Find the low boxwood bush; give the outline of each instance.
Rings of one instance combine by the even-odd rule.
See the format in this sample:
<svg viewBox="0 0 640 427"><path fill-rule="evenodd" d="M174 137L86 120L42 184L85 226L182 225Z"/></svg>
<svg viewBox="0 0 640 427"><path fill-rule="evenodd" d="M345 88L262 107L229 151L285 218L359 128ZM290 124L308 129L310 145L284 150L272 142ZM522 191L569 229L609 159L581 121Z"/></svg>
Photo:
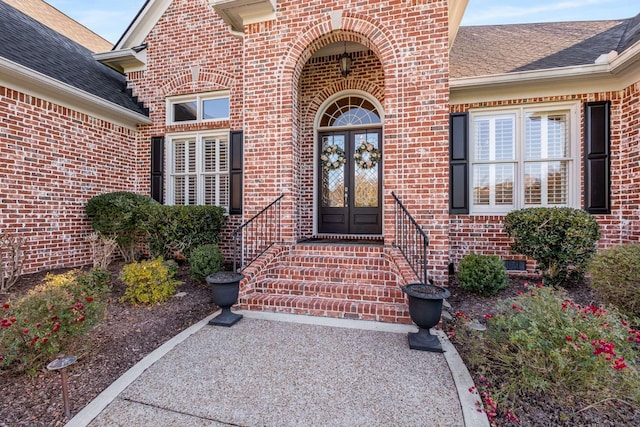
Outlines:
<svg viewBox="0 0 640 427"><path fill-rule="evenodd" d="M471 292L486 296L494 294L508 286L508 276L502 261L498 256L492 255L483 255L471 253L465 256L460 262L457 277L459 283L462 288Z"/></svg>
<svg viewBox="0 0 640 427"><path fill-rule="evenodd" d="M42 283L14 302L10 300L0 308L0 366L9 369L35 371L49 362L72 342L87 333L102 317L106 292L110 288L104 283L109 280L103 271L92 271L85 274L75 270L63 274L47 275Z"/></svg>
<svg viewBox="0 0 640 427"><path fill-rule="evenodd" d="M601 299L615 306L630 317L640 318L640 244L625 244L601 250L593 258L588 269L591 276L591 281L590 285Z"/></svg>
<svg viewBox="0 0 640 427"><path fill-rule="evenodd" d="M563 286L572 281L582 281L588 263L595 252L600 235L599 227L593 216L583 210L568 208L527 208L510 212L505 218L504 227L508 236L513 238L512 251L534 259L537 263L537 268L542 271L543 282L548 285Z"/></svg>
<svg viewBox="0 0 640 427"><path fill-rule="evenodd" d="M174 295L177 287L182 283L174 278L176 271L175 264L171 264L166 262L160 257L153 259L130 263L124 266L120 277L127 287L121 301L133 304L142 304L151 305L167 301Z"/></svg>
<svg viewBox="0 0 640 427"><path fill-rule="evenodd" d="M118 246L125 261L130 262L137 257L137 249L140 243L144 243L148 223L151 213L152 206L160 204L148 196L127 192L110 192L93 197L87 202L85 210L93 228L105 236L115 237Z"/></svg>
<svg viewBox="0 0 640 427"><path fill-rule="evenodd" d="M544 393L562 405L570 395L575 408L621 401L636 407L640 404L640 377L638 353L640 340L640 332L631 328L623 316L592 306L582 306L570 300L564 290L540 285L531 287L520 296L503 302L496 313L487 315L487 331L480 332L466 326L464 321L455 328L455 341L463 346L468 358L467 362L485 383L479 385L492 414L498 411L508 414L510 402L517 401L519 396L530 397Z"/></svg>
<svg viewBox="0 0 640 427"><path fill-rule="evenodd" d="M192 250L188 260L190 271L190 275L197 280L204 281L207 276L211 274L222 270L224 266L224 260L223 255L217 244L208 244L199 246Z"/></svg>
<svg viewBox="0 0 640 427"><path fill-rule="evenodd" d="M156 205L148 222L149 236L149 246L152 257L161 256L167 258L188 259L193 248L206 244L217 243L220 239L220 233L227 219L227 215L224 208L216 206L176 206Z"/></svg>

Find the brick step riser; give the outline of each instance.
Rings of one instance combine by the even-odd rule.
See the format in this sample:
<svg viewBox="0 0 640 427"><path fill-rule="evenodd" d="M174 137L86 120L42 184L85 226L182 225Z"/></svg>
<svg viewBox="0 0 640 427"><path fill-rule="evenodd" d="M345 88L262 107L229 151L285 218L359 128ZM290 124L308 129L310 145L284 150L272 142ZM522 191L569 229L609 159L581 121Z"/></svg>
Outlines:
<svg viewBox="0 0 640 427"><path fill-rule="evenodd" d="M245 297L240 300L240 308L248 310L316 316L349 319L375 321L393 323L412 324L407 308L398 304L394 305L375 304L368 302L359 302L328 300L313 298L303 298L287 296L263 295Z"/></svg>
<svg viewBox="0 0 640 427"><path fill-rule="evenodd" d="M296 256L286 255L278 260L273 264L272 268L293 266L303 268L329 268L350 269L379 271L391 271L388 264L383 258L357 257L331 257L307 255L305 256Z"/></svg>
<svg viewBox="0 0 640 427"><path fill-rule="evenodd" d="M401 304L406 303L406 298L401 289L395 286L342 285L336 284L289 281L266 280L256 285L255 291L266 294L277 295L285 295L300 296L318 298L348 302L358 302L362 301Z"/></svg>
<svg viewBox="0 0 640 427"><path fill-rule="evenodd" d="M390 272L353 270L343 269L336 269L296 267L280 267L272 269L265 273L264 278L269 279L292 280L304 280L331 283L354 284L365 284L372 285L393 286L397 285L397 279L396 275Z"/></svg>
<svg viewBox="0 0 640 427"><path fill-rule="evenodd" d="M336 256L380 256L384 251L384 246L359 246L351 245L341 246L329 245L325 246L303 245L297 245L289 249L289 254L300 255L314 254Z"/></svg>

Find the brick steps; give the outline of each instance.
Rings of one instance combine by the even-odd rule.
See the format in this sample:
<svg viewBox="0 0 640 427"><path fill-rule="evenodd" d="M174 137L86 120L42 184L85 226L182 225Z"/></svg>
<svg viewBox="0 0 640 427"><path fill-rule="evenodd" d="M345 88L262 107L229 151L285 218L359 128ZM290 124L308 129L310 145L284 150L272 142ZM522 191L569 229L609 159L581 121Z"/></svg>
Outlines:
<svg viewBox="0 0 640 427"><path fill-rule="evenodd" d="M329 299L348 300L356 302L361 301L365 301L391 303L397 303L401 304L405 302L405 297L399 286L372 285L366 284L354 284L332 283L313 281L282 279L263 279L256 286L255 291L258 292L280 295L301 295L305 296Z"/></svg>
<svg viewBox="0 0 640 427"><path fill-rule="evenodd" d="M337 268L324 266L312 267L303 267L292 265L282 264L277 268L270 269L265 275L265 279L296 280L303 280L317 282L321 281L333 283L348 284L356 284L363 283L371 285L392 286L397 284L395 275L389 271L382 271L379 269L364 270L359 268Z"/></svg>
<svg viewBox="0 0 640 427"><path fill-rule="evenodd" d="M240 296L239 303L242 308L251 310L377 321L411 324L405 297L400 288L398 277L384 255L384 247L379 245L335 244L300 244L283 251L256 275L247 286L247 290Z"/></svg>
<svg viewBox="0 0 640 427"><path fill-rule="evenodd" d="M254 292L246 295L241 303L244 308L251 310L328 317L363 320L397 323L411 324L407 304L383 303L379 302L343 300L295 295L279 295L267 293Z"/></svg>

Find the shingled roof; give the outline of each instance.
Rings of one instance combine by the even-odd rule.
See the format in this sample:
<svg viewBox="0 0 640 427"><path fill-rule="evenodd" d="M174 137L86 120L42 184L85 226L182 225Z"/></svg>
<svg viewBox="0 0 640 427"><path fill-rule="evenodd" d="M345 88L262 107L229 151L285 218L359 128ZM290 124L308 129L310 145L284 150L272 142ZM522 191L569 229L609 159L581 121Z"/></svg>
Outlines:
<svg viewBox="0 0 640 427"><path fill-rule="evenodd" d="M84 46L94 52L103 52L111 50L113 45L108 41L63 13L43 0L1 0L56 31Z"/></svg>
<svg viewBox="0 0 640 427"><path fill-rule="evenodd" d="M0 56L6 59L115 104L140 114L148 115L144 110L126 90L126 77L93 59L91 51L30 17L0 0Z"/></svg>
<svg viewBox="0 0 640 427"><path fill-rule="evenodd" d="M450 64L450 78L465 78L537 70L593 64L600 55L615 51L619 53L628 48L640 38L640 14L637 17L625 20L566 22L460 27L451 51Z"/></svg>

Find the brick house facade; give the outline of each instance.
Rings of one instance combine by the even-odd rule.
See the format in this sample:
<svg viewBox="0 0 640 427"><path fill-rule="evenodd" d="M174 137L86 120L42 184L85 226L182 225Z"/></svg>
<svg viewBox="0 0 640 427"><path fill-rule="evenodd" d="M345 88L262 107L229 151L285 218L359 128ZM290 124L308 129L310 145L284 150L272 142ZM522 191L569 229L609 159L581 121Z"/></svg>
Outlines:
<svg viewBox="0 0 640 427"><path fill-rule="evenodd" d="M55 100L0 82L1 147L4 159L2 227L29 235L27 271L88 263L86 243L81 239L89 230L81 208L92 195L116 189L154 195L166 203L220 203L231 209L222 245L228 254L232 248L230 232L282 194L280 228L282 246L266 256L273 257L305 240L331 237L367 239L391 249L397 238L394 192L429 237L428 261L430 279L445 285L449 271L466 253L479 252L515 260L501 226L505 211L531 205L586 207L598 202L594 211L602 230L601 246L638 241L640 230L640 150L638 146L640 79L639 17L590 25L587 31L576 22L570 36L563 37L562 28L527 26L458 27L467 1L342 1L148 0L112 51L95 55L95 59L124 74L128 90L147 110L129 105L106 121L100 114L56 104ZM361 141L372 142L382 161L365 168L352 161ZM401 282L415 280L391 250L372 255L392 260L383 270L393 272ZM345 152L344 166L323 164L322 154L334 144ZM345 51L351 55L351 73L342 76L338 61ZM253 266L246 285L249 293L261 271ZM522 41L547 48L523 52ZM602 142L586 129L598 119L593 131L601 131ZM454 135L453 117L464 130L464 135ZM456 158L455 138L462 140L461 158ZM586 141L604 152L585 152ZM547 133L531 146L529 135ZM549 29L556 29L554 43L548 43ZM508 28L516 29L523 39L510 35ZM234 141L240 141L243 150L234 151ZM485 125L488 132L486 142L480 134Z"/></svg>

